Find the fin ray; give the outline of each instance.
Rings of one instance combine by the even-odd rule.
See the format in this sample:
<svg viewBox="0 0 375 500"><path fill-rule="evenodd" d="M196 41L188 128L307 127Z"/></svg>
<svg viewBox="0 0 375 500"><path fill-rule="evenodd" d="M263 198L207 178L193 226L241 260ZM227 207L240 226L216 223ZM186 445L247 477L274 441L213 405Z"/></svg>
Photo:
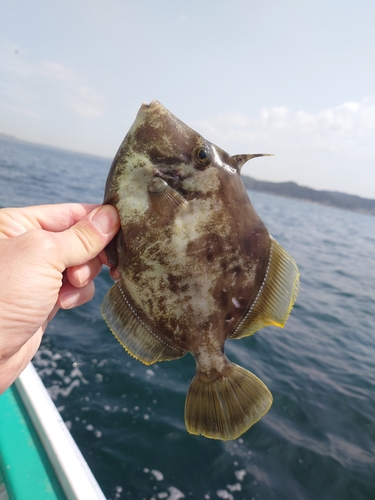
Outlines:
<svg viewBox="0 0 375 500"><path fill-rule="evenodd" d="M299 273L297 265L290 255L274 240L272 240L271 253L268 267L265 278L256 298L246 315L229 338L236 339L251 335L261 328L270 325L284 327L297 296L299 287Z"/></svg>
<svg viewBox="0 0 375 500"><path fill-rule="evenodd" d="M188 204L187 200L177 191L168 185L165 181L160 178L155 178L148 184L148 192L152 207L160 216L167 216L174 213L180 206L187 208Z"/></svg>
<svg viewBox="0 0 375 500"><path fill-rule="evenodd" d="M185 405L185 421L188 432L197 435L201 434L208 438L227 440L236 439L260 419L269 409L272 403L272 394L261 380L249 371L231 362L231 369L229 375L221 377L213 381L200 380L199 373L195 375L188 392Z"/></svg>
<svg viewBox="0 0 375 500"><path fill-rule="evenodd" d="M107 293L104 298L101 308L102 314L111 331L128 353L145 364L148 365L156 362L177 359L183 356L185 352L175 347L171 346L150 329L138 316L127 300L122 290L120 283L116 282Z"/></svg>

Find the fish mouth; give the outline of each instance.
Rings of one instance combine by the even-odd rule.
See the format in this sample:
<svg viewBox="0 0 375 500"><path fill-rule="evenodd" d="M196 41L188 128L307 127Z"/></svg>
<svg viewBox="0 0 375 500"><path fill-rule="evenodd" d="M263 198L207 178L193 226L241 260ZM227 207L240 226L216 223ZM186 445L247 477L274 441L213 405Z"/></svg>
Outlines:
<svg viewBox="0 0 375 500"><path fill-rule="evenodd" d="M145 110L146 109L151 109L157 107L163 107L160 103L160 102L155 99L149 103L145 101L142 103L141 108L141 109Z"/></svg>

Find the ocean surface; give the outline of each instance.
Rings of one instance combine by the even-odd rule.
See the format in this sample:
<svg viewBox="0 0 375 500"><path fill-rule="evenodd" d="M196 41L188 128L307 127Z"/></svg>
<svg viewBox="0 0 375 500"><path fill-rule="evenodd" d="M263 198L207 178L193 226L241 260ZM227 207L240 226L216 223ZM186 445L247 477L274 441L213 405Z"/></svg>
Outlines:
<svg viewBox="0 0 375 500"><path fill-rule="evenodd" d="M96 280L96 296L90 303L70 311L60 311L47 330L42 345L33 362L108 499L173 500L185 499L270 500L375 500L375 217L273 196L249 192L252 202L273 236L293 255L301 271L301 287L297 302L285 329L266 328L245 339L226 342L226 351L231 360L249 369L262 379L273 393L274 402L268 414L240 438L232 442L221 442L190 435L186 432L183 418L185 397L196 364L190 354L179 360L146 367L129 356L110 333L101 316L99 304L112 283L106 268ZM0 140L0 207L63 202L101 202L110 160L33 145Z"/></svg>

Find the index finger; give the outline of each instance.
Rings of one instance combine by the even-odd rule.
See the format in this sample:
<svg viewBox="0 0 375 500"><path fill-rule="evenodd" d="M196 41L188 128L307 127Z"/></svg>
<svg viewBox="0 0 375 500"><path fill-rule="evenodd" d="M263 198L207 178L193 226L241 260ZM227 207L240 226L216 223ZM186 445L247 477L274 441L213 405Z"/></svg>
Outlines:
<svg viewBox="0 0 375 500"><path fill-rule="evenodd" d="M60 232L68 229L100 205L98 204L65 203L16 208L8 208L0 209L0 237L14 237L33 229L42 229L54 232Z"/></svg>

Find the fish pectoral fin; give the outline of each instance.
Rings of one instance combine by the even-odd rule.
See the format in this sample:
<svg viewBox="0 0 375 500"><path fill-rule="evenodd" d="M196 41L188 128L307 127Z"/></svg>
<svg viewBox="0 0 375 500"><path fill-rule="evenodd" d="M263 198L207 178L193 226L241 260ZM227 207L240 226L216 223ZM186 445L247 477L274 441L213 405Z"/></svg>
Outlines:
<svg viewBox="0 0 375 500"><path fill-rule="evenodd" d="M299 270L293 258L274 240L272 240L271 252L267 271L261 287L253 303L250 307L240 324L229 338L236 339L251 335L261 328L272 325L280 327L284 327L297 296L299 288Z"/></svg>
<svg viewBox="0 0 375 500"><path fill-rule="evenodd" d="M148 184L148 189L149 197L153 210L160 215L165 216L173 214L179 207L188 208L189 205L186 199L177 191L168 185L163 179L156 177Z"/></svg>
<svg viewBox="0 0 375 500"><path fill-rule="evenodd" d="M229 374L212 381L202 378L197 373L191 383L187 396L185 406L185 421L188 432L197 435L201 434L208 438L227 440L236 439L254 424L269 410L273 399L271 393L262 381L249 371L231 362Z"/></svg>
<svg viewBox="0 0 375 500"><path fill-rule="evenodd" d="M149 365L156 362L177 359L183 356L186 352L170 345L165 341L158 337L139 317L135 311L131 306L122 290L120 282L116 282L107 293L104 298L101 308L102 314L107 324L114 335L128 353L145 364Z"/></svg>

